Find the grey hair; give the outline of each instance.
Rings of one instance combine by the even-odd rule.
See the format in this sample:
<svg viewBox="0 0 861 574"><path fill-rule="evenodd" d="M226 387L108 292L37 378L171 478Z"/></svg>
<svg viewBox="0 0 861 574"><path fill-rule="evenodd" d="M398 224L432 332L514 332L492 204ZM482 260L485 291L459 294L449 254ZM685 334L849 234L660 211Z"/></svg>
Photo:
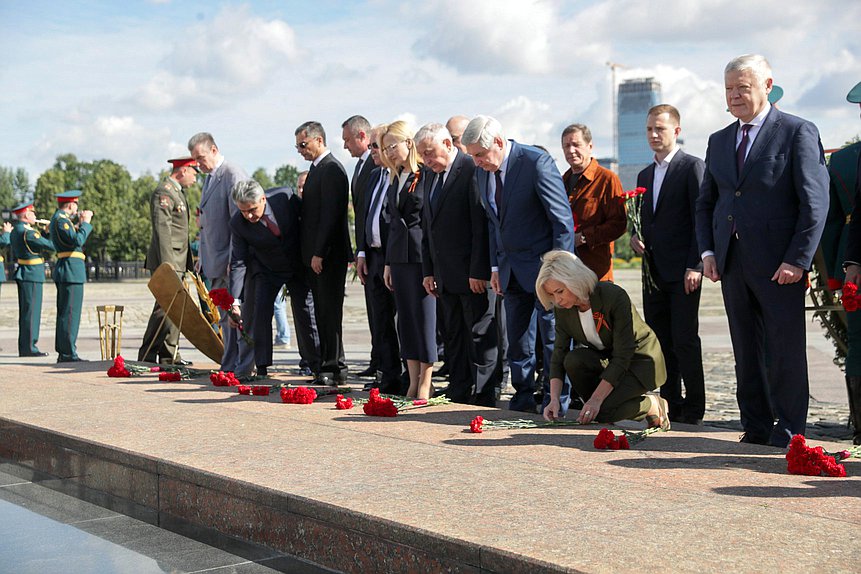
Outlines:
<svg viewBox="0 0 861 574"><path fill-rule="evenodd" d="M342 123L342 128L348 128L351 134L355 137L361 132L368 134L370 133L371 126L368 120L364 117L360 115L353 115Z"/></svg>
<svg viewBox="0 0 861 574"><path fill-rule="evenodd" d="M572 133L577 132L581 133L583 139L587 144L592 142L592 135L590 129L584 124L580 124L576 123L567 126L562 132L561 139L564 140L566 136Z"/></svg>
<svg viewBox="0 0 861 574"><path fill-rule="evenodd" d="M309 137L320 137L324 145L326 145L326 135L323 126L319 122L313 121L309 121L302 124L295 130L294 135L297 136L304 132Z"/></svg>
<svg viewBox="0 0 861 574"><path fill-rule="evenodd" d="M470 121L461 137L461 141L462 145L467 146L477 144L484 149L490 149L493 144L494 139L498 137L504 141L505 139L501 124L494 118L489 116L479 115L474 118Z"/></svg>
<svg viewBox="0 0 861 574"><path fill-rule="evenodd" d="M231 197L235 203L252 204L259 202L264 195L264 190L256 180L250 179L237 182L231 189Z"/></svg>
<svg viewBox="0 0 861 574"><path fill-rule="evenodd" d="M546 253L542 256L542 265L538 273L535 286L536 295L546 310L552 309L554 305L553 298L542 289L548 280L555 280L561 283L582 301L587 301L597 285L598 279L595 273L588 267L575 255L565 250L554 250Z"/></svg>
<svg viewBox="0 0 861 574"><path fill-rule="evenodd" d="M773 78L771 66L768 61L764 56L757 54L745 54L732 59L725 67L725 74L732 72L741 72L749 69L756 79L764 84L768 78Z"/></svg>
<svg viewBox="0 0 861 574"><path fill-rule="evenodd" d="M420 128L416 134L413 141L417 144L430 139L433 143L441 143L446 140L453 141L450 133L446 127L439 123L429 123Z"/></svg>
<svg viewBox="0 0 861 574"><path fill-rule="evenodd" d="M200 132L191 137L188 143L188 149L191 154L198 145L203 144L207 147L214 147L218 148L213 137L210 133L206 132Z"/></svg>

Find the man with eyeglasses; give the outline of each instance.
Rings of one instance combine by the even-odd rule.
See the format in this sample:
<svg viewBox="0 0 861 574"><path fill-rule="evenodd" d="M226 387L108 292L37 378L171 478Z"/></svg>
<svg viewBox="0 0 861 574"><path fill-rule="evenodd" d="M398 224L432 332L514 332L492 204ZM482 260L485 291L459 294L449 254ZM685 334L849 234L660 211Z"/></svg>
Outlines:
<svg viewBox="0 0 861 574"><path fill-rule="evenodd" d="M152 237L145 263L146 268L153 273L162 263L169 263L179 275L193 269L193 260L189 240L189 227L190 213L185 190L195 183L198 172L198 164L191 156L167 160L172 166L171 174L162 179L151 195L150 206L152 225ZM165 314L159 303L155 302L138 354L138 360L156 363L186 365L191 364L181 358L178 350L180 333L179 329Z"/></svg>
<svg viewBox="0 0 861 574"><path fill-rule="evenodd" d="M301 215L301 254L304 265L308 268L309 282L313 297L320 344L321 366L314 380L315 384L335 385L345 382L347 374L342 337L343 305L347 267L353 256L349 235L347 210L349 201L348 180L344 167L327 149L325 131L320 123L309 120L295 130L296 148L302 157L312 163L304 186Z"/></svg>
<svg viewBox="0 0 861 574"><path fill-rule="evenodd" d="M202 172L207 174L202 188L200 204L200 223L202 227L199 254L199 265L204 275L211 280L211 289L229 288L229 266L231 239L229 228L230 217L237 212L235 203L231 200L230 191L235 184L248 179L247 173L240 167L226 160L219 150L211 133L201 132L189 139L188 148L193 159L197 161ZM221 370L234 372L238 376L251 375L254 359L253 348L244 341L237 329L230 327L226 314L220 318L224 344L224 352L221 363ZM250 314L253 309L253 300L246 301L243 311ZM250 328L251 317L243 317L246 327Z"/></svg>

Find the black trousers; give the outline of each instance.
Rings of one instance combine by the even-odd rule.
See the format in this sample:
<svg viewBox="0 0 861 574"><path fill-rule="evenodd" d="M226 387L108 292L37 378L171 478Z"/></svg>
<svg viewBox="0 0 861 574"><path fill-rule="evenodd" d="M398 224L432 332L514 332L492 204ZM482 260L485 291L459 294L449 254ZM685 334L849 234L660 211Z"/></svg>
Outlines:
<svg viewBox="0 0 861 574"><path fill-rule="evenodd" d="M274 304L282 286L286 284L290 295L291 310L297 333L297 342L300 354L304 358L312 365L319 365L319 351L312 333L308 333L307 329L298 326L311 324L310 310L305 302L309 289L303 276L262 272L255 275L252 285L255 292L254 317L252 322L253 330L255 363L257 367L267 367L272 365L273 334L271 326L274 312Z"/></svg>
<svg viewBox="0 0 861 574"><path fill-rule="evenodd" d="M385 262L384 255L381 249L375 248L369 248L366 252L366 260L368 271L365 288L370 304L369 314L371 318L370 330L372 339L372 346L376 351L379 362L377 368L382 374L381 387L386 388L396 384L400 385L400 376L403 370L400 358L400 349L396 325L396 309L393 295L384 284L383 277Z"/></svg>
<svg viewBox="0 0 861 574"><path fill-rule="evenodd" d="M701 288L690 294L685 294L683 281L669 282L656 281L659 288L649 292L648 287L643 287L643 308L645 321L653 329L659 340L664 355L667 372L667 381L661 388L661 396L668 401L670 418L674 421L702 420L705 410L705 392L701 342L698 332L698 316ZM682 380L684 384L684 398L682 394Z"/></svg>
<svg viewBox="0 0 861 574"><path fill-rule="evenodd" d="M310 267L306 268L309 286L313 295L314 309L320 344L320 366L319 373L329 374L334 380L341 381L346 378L347 371L342 336L343 307L347 267L346 262L324 261L322 272L316 275Z"/></svg>
<svg viewBox="0 0 861 574"><path fill-rule="evenodd" d="M439 299L447 360L449 367L449 386L446 395L454 402L487 406L495 406L495 391L501 380L502 371L498 368L498 330L496 316L496 294L489 288L485 294L468 293L464 294L441 293Z"/></svg>

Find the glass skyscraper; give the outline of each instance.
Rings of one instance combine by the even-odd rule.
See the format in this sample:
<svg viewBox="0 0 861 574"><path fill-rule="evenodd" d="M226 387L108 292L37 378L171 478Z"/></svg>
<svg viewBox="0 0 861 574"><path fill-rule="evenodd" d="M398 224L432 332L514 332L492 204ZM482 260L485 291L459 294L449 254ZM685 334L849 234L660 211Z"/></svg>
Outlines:
<svg viewBox="0 0 861 574"><path fill-rule="evenodd" d="M618 149L619 174L623 186L626 190L635 188L637 174L653 160L654 154L647 142L645 128L648 110L661 101L661 84L652 78L624 80L619 86L617 103L618 121Z"/></svg>

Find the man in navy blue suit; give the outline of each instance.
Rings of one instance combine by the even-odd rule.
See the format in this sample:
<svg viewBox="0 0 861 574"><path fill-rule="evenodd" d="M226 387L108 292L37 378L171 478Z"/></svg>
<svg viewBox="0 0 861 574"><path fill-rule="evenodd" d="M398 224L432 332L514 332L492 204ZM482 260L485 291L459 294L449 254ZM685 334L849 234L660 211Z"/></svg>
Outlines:
<svg viewBox="0 0 861 574"><path fill-rule="evenodd" d="M537 406L534 399L536 318L540 329L544 351L544 364L549 366L555 338L553 311L545 311L535 294L535 283L543 254L556 248L574 252L573 218L560 174L549 154L536 148L505 139L500 123L490 116L476 116L468 125L460 140L482 172L476 171L478 190L488 218L490 231L491 285L497 295L504 295L509 351L511 382L515 390L509 406L512 410L535 412ZM563 413L567 408L571 385L566 382L562 403ZM549 398L549 392L545 391L545 403Z"/></svg>
<svg viewBox="0 0 861 574"><path fill-rule="evenodd" d="M232 198L239 211L230 219L230 228L233 235L230 268L230 291L239 306L244 299L254 298L252 327L254 343L254 356L258 375L267 375L267 369L272 363L272 320L275 300L284 284L288 287L295 324L311 324L310 309L304 305L310 290L305 280L305 270L301 259L300 244L300 219L301 205L297 194L277 193L267 197L261 187L254 179L236 182L231 191ZM254 279L250 284L244 280L247 273ZM306 354L313 353L316 357L317 349L306 349ZM243 291L249 288L255 289L254 295Z"/></svg>
<svg viewBox="0 0 861 574"><path fill-rule="evenodd" d="M697 202L696 223L698 244L702 254L704 275L714 281L722 280L722 288L736 363L737 396L744 433L740 441L786 447L792 435L805 432L808 403L808 384L804 303L807 274L822 233L829 204L827 170L817 128L809 121L781 112L767 101L773 85L771 67L761 55L744 55L731 60L724 69L728 110L739 120L710 136L704 177Z"/></svg>

